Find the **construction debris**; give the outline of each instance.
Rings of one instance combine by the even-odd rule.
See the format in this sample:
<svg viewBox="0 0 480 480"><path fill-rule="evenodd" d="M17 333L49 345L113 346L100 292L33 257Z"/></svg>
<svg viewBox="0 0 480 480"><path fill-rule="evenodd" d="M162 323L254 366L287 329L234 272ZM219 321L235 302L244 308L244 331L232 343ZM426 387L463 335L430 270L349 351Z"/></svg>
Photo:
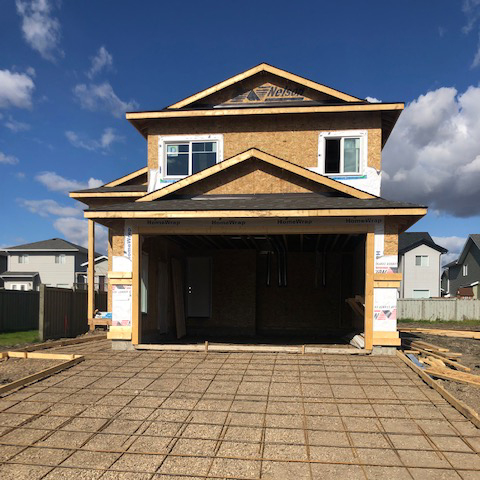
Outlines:
<svg viewBox="0 0 480 480"><path fill-rule="evenodd" d="M424 328L398 328L399 332L404 333L422 333L430 335L446 336L451 337L471 339L475 339L480 340L480 332L463 330L432 329Z"/></svg>

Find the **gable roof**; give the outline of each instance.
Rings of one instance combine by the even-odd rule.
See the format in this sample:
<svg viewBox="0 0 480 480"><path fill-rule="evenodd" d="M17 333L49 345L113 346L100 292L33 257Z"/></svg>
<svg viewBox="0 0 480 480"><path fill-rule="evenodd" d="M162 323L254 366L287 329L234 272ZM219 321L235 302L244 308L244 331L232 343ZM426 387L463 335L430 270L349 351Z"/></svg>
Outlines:
<svg viewBox="0 0 480 480"><path fill-rule="evenodd" d="M89 252L86 248L63 239L59 238L54 238L31 243L6 248L3 250L7 252L12 251L63 251L78 252L87 254ZM97 253L94 255L102 255Z"/></svg>
<svg viewBox="0 0 480 480"><path fill-rule="evenodd" d="M262 63L258 65L199 92L169 106L167 109L178 109L190 106L196 102L229 87L230 87L256 75L263 73L269 73L286 81L295 83L345 102L362 102L369 103L364 100L353 96L332 88L307 79L298 75L289 72L270 65L266 63Z"/></svg>
<svg viewBox="0 0 480 480"><path fill-rule="evenodd" d="M470 234L466 241L460 254L459 258L445 265L444 264L444 268L450 268L462 264L471 246L474 245L480 252L480 234Z"/></svg>
<svg viewBox="0 0 480 480"><path fill-rule="evenodd" d="M365 199L376 198L375 196L322 175L254 148L242 153L229 158L197 173L187 177L144 196L134 202L147 202L159 199L167 196L197 182L226 170L232 168L241 163L253 159L259 160L287 171L304 178L355 198Z"/></svg>
<svg viewBox="0 0 480 480"><path fill-rule="evenodd" d="M398 246L398 253L401 254L405 253L420 245L426 245L438 251L443 254L448 252L448 250L435 243L428 232L405 232L399 235Z"/></svg>

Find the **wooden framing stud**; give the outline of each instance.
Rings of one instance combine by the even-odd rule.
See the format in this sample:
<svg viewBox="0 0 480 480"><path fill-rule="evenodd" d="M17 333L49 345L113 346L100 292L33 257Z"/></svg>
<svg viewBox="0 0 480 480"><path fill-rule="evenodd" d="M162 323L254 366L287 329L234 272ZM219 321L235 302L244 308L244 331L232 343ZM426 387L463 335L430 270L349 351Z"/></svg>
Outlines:
<svg viewBox="0 0 480 480"><path fill-rule="evenodd" d="M88 319L92 319L94 317L95 303L95 283L94 285L95 277L95 222L89 218L88 223L88 271L87 275L88 289L87 297L88 305ZM94 330L94 325L90 323L90 330Z"/></svg>

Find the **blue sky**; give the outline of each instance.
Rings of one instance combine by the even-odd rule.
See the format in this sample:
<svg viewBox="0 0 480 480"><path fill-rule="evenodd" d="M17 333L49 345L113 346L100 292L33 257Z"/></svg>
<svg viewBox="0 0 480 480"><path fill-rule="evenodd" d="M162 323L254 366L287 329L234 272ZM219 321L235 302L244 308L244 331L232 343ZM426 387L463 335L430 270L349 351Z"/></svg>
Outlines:
<svg viewBox="0 0 480 480"><path fill-rule="evenodd" d="M79 205L67 197L66 191L107 181L146 165L146 142L125 119L124 111L161 108L264 61L362 98L369 96L384 101L405 101L408 106L384 151L385 178L382 196L429 204L431 213L413 228L428 231L455 254L468 234L480 231L480 52L479 48L480 0L457 1L432 1L244 2L207 1L202 2L108 1L3 0L0 22L0 183L1 218L0 247L57 236L79 243L86 242L86 230ZM99 233L100 243L105 241L105 233Z"/></svg>

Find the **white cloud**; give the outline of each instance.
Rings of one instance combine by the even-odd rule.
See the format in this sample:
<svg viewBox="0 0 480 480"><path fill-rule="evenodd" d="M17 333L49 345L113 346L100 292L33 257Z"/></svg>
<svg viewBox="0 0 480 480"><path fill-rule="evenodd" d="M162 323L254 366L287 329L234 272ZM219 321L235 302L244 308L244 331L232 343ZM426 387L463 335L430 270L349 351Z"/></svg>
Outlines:
<svg viewBox="0 0 480 480"><path fill-rule="evenodd" d="M2 164L15 165L19 163L19 161L17 157L11 155L7 155L1 152L0 153L0 164Z"/></svg>
<svg viewBox="0 0 480 480"><path fill-rule="evenodd" d="M100 84L79 84L74 87L73 91L82 108L92 111L104 110L109 112L116 117L120 117L130 110L136 109L138 105L136 101L132 100L126 102L120 99L115 93L110 83L105 82Z"/></svg>
<svg viewBox="0 0 480 480"><path fill-rule="evenodd" d="M381 100L380 100L374 97L367 96L366 99L368 102L373 103L380 103L383 101Z"/></svg>
<svg viewBox="0 0 480 480"><path fill-rule="evenodd" d="M88 225L87 220L73 217L58 218L54 223L54 227L68 240L74 243L79 244L85 247L88 247ZM97 224L95 226L95 251L105 254L107 250L108 232L106 228Z"/></svg>
<svg viewBox="0 0 480 480"><path fill-rule="evenodd" d="M420 96L408 105L402 114L384 150L383 159L384 170L383 193L387 198L407 200L416 203L425 204L433 209L460 217L467 217L480 214L480 135L480 87L470 87L460 95L456 89L443 87Z"/></svg>
<svg viewBox="0 0 480 480"><path fill-rule="evenodd" d="M124 141L124 137L116 134L114 128L106 128L98 140L86 138L83 136L73 131L66 131L65 135L70 142L74 147L81 148L91 151L101 150L105 153L113 143Z"/></svg>
<svg viewBox="0 0 480 480"><path fill-rule="evenodd" d="M31 48L39 52L42 57L51 61L55 61L58 56L64 56L59 46L60 38L60 24L57 18L51 16L52 6L50 0L16 0L17 13L22 17L22 32L24 38Z"/></svg>
<svg viewBox="0 0 480 480"><path fill-rule="evenodd" d="M86 182L81 182L63 177L54 172L47 171L36 175L35 179L41 183L51 191L55 191L67 193L73 191L98 187L104 184L102 180L91 178Z"/></svg>
<svg viewBox="0 0 480 480"><path fill-rule="evenodd" d="M462 5L462 9L466 17L467 21L466 25L462 29L463 33L468 34L472 32L476 27L479 23L480 19L480 0L464 0ZM478 31L478 38L477 49L471 64L471 68L475 68L480 66L480 31Z"/></svg>
<svg viewBox="0 0 480 480"><path fill-rule="evenodd" d="M5 70L0 70L0 108L5 108L13 106L20 108L30 108L32 104L32 96L35 86L31 77L27 74L13 72L7 69Z"/></svg>
<svg viewBox="0 0 480 480"><path fill-rule="evenodd" d="M15 120L12 116L8 116L10 117L4 122L5 127L9 129L14 132L26 131L30 129L30 125L26 123Z"/></svg>
<svg viewBox="0 0 480 480"><path fill-rule="evenodd" d="M31 212L39 215L43 217L47 217L51 215L61 217L68 217L80 215L82 212L77 208L73 207L63 206L58 203L54 200L50 199L38 200L29 200L21 198L17 199L17 201L21 206L27 209Z"/></svg>
<svg viewBox="0 0 480 480"><path fill-rule="evenodd" d="M20 180L22 180L26 178L26 176L24 172L17 172L16 174L15 172L15 177Z"/></svg>
<svg viewBox="0 0 480 480"><path fill-rule="evenodd" d="M442 266L447 264L457 259L461 252L466 241L466 238L455 236L449 236L447 237L432 237L435 243L448 249L448 253L442 255Z"/></svg>
<svg viewBox="0 0 480 480"><path fill-rule="evenodd" d="M93 77L104 69L108 70L112 68L113 64L113 58L111 54L107 50L104 46L101 46L96 55L90 60L92 61L91 66L89 70L86 74L91 80Z"/></svg>

